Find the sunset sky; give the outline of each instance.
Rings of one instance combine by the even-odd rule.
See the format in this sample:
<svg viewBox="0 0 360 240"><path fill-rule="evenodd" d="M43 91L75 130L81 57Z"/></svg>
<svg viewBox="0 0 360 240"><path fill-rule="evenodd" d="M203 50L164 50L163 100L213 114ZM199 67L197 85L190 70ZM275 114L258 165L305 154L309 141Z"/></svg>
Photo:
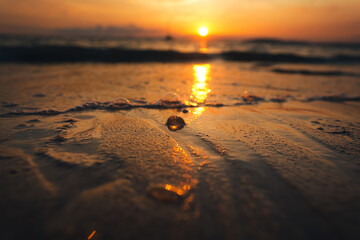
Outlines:
<svg viewBox="0 0 360 240"><path fill-rule="evenodd" d="M209 30L209 36L232 38L251 38L264 37L318 41L360 41L360 0L354 0L203 0L68 0L0 0L0 33L79 33L96 32L97 26L101 26L104 33L115 33L119 35L161 36L169 32L174 35L181 36L195 35L201 26L206 26Z"/></svg>

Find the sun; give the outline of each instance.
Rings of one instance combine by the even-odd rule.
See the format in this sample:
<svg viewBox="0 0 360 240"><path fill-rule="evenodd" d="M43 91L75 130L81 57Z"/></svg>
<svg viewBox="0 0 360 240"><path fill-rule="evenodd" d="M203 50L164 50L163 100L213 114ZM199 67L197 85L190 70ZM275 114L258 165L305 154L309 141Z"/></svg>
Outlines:
<svg viewBox="0 0 360 240"><path fill-rule="evenodd" d="M198 31L200 35L204 37L208 35L208 29L205 27L200 27Z"/></svg>

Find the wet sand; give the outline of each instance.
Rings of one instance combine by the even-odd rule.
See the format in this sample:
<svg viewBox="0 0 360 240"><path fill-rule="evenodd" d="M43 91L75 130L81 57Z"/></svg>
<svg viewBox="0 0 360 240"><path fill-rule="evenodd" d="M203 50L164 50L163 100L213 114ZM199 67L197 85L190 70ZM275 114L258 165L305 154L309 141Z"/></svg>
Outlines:
<svg viewBox="0 0 360 240"><path fill-rule="evenodd" d="M157 101L169 92L176 92L183 100L187 93L191 99L204 97L204 91L195 91L199 79L191 64L142 66L134 65L91 65L35 66L1 65L0 70L3 83L0 134L0 199L2 239L86 239L96 229L93 239L360 239L360 233L360 127L360 103L356 101L337 101L309 100L311 96L339 95L339 86L345 86L343 91L352 97L359 89L358 78L344 76L322 85L326 77L307 78L261 71L250 71L247 65L225 66L215 64L211 66L206 97L209 102L224 104L192 107L154 109L141 107L114 110L89 108L65 112L90 99L105 102L121 97L149 102ZM182 117L187 124L180 131L170 131L165 124L168 118L174 115ZM245 103L243 90L249 90L267 101ZM46 109L60 110L56 115L22 114L9 116L8 112L36 113ZM267 100L275 97L286 100L279 103ZM270 83L266 77L275 80Z"/></svg>

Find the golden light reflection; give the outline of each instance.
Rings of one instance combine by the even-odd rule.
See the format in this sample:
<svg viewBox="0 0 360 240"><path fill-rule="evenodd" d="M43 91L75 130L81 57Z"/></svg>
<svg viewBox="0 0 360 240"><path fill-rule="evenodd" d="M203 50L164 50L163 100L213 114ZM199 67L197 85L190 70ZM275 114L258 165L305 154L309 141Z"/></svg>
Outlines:
<svg viewBox="0 0 360 240"><path fill-rule="evenodd" d="M195 108L189 112L193 114L193 119L191 120L194 120L198 118L206 109L205 107L199 107Z"/></svg>
<svg viewBox="0 0 360 240"><path fill-rule="evenodd" d="M169 125L168 128L172 131L176 131L180 129L180 127L175 125ZM182 125L181 128L183 128Z"/></svg>
<svg viewBox="0 0 360 240"><path fill-rule="evenodd" d="M193 65L193 71L194 81L193 83L190 97L190 101L185 101L185 104L196 107L197 108L193 108L189 111L192 115L192 119L189 119L188 122L189 123L197 119L206 109L206 107L200 106L198 105L205 103L205 102L212 90L210 88L208 84L208 83L211 79L210 74L211 65L209 64L195 64L197 65Z"/></svg>
<svg viewBox="0 0 360 240"><path fill-rule="evenodd" d="M195 179L193 175L194 175L193 171L194 163L192 159L187 153L184 149L177 144L173 148L173 152L172 156L174 163L178 163L178 166L181 166L183 172L182 176L183 178L179 185L182 187L179 187L179 188L169 184L166 184L164 188L167 191L173 192L180 196L186 195L190 189L197 185L197 180Z"/></svg>
<svg viewBox="0 0 360 240"><path fill-rule="evenodd" d="M183 190L180 189L169 184L166 184L165 186L165 190L167 190L175 193L181 196L184 193Z"/></svg>
<svg viewBox="0 0 360 240"><path fill-rule="evenodd" d="M194 76L194 82L192 88L192 93L190 97L193 102L198 103L204 103L206 99L211 91L211 90L208 86L207 81L209 80L209 76L210 64L204 64L202 65L195 65L193 66Z"/></svg>
<svg viewBox="0 0 360 240"><path fill-rule="evenodd" d="M206 47L202 47L198 50L202 53L208 53L208 48Z"/></svg>
<svg viewBox="0 0 360 240"><path fill-rule="evenodd" d="M173 152L172 157L175 163L178 162L182 163L185 170L187 171L191 171L191 166L192 168L193 163L192 159L191 159L183 148L181 148L178 144L173 147Z"/></svg>

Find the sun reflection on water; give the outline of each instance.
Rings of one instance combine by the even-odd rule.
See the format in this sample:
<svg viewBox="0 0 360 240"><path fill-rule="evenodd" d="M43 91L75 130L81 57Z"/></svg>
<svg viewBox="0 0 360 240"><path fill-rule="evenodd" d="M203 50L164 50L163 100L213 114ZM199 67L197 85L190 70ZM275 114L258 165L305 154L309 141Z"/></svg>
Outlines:
<svg viewBox="0 0 360 240"><path fill-rule="evenodd" d="M152 187L150 190L150 195L154 198L163 201L176 202L184 199L189 196L189 191L195 187L198 182L194 175L194 163L192 159L183 148L181 148L178 144L173 147L172 160L181 167L182 173L182 178L176 186L169 184L170 183L164 185ZM189 112L192 115L188 122L196 120L207 108L203 105L211 92L209 85L210 77L210 64L193 65L193 73L194 79L191 90L190 100L183 102L187 105L195 107L190 109ZM172 122L181 118L177 116L173 116L168 119L167 124L171 131L179 130L177 124L172 124ZM189 204L192 201L189 197L188 203L183 205L187 209ZM183 127L185 122L179 125Z"/></svg>
<svg viewBox="0 0 360 240"><path fill-rule="evenodd" d="M194 81L192 87L192 91L190 97L191 101L185 101L186 104L194 106L198 106L199 104L204 103L208 96L211 92L211 90L209 87L208 82L210 79L209 73L210 71L210 64L205 64L201 65L194 65L193 67L194 77Z"/></svg>
<svg viewBox="0 0 360 240"><path fill-rule="evenodd" d="M197 119L197 118L201 116L201 115L206 109L206 107L197 107L195 108L191 110L190 109L190 113L192 113L193 114L192 119L192 121Z"/></svg>
<svg viewBox="0 0 360 240"><path fill-rule="evenodd" d="M194 163L192 159L183 148L181 148L178 144L173 147L173 152L172 157L174 162L179 164L182 166L182 170L184 171L182 175L183 179L180 184L183 190L179 189L180 188L175 188L170 185L166 185L165 188L166 190L175 192L179 195L183 195L185 192L190 190L193 186L197 184L197 182L193 177L193 171Z"/></svg>
<svg viewBox="0 0 360 240"><path fill-rule="evenodd" d="M166 184L164 188L166 188L164 189L175 193L181 196L184 193L183 190L180 189L173 186L169 184Z"/></svg>
<svg viewBox="0 0 360 240"><path fill-rule="evenodd" d="M202 65L195 65L193 66L194 74L194 82L192 88L192 93L190 97L193 102L198 103L204 103L208 95L211 91L209 87L207 82L209 79L210 64L204 64Z"/></svg>
<svg viewBox="0 0 360 240"><path fill-rule="evenodd" d="M189 112L193 114L193 116L190 122L198 118L206 109L206 107L200 106L199 105L203 104L206 100L211 92L211 90L208 83L211 79L210 74L211 65L209 64L195 64L197 65L193 65L193 73L194 79L193 83L190 97L190 101L186 101L186 104L194 106L199 106L195 108L190 110Z"/></svg>
<svg viewBox="0 0 360 240"><path fill-rule="evenodd" d="M208 53L208 48L206 47L201 47L199 50L200 52L206 54L204 53Z"/></svg>

